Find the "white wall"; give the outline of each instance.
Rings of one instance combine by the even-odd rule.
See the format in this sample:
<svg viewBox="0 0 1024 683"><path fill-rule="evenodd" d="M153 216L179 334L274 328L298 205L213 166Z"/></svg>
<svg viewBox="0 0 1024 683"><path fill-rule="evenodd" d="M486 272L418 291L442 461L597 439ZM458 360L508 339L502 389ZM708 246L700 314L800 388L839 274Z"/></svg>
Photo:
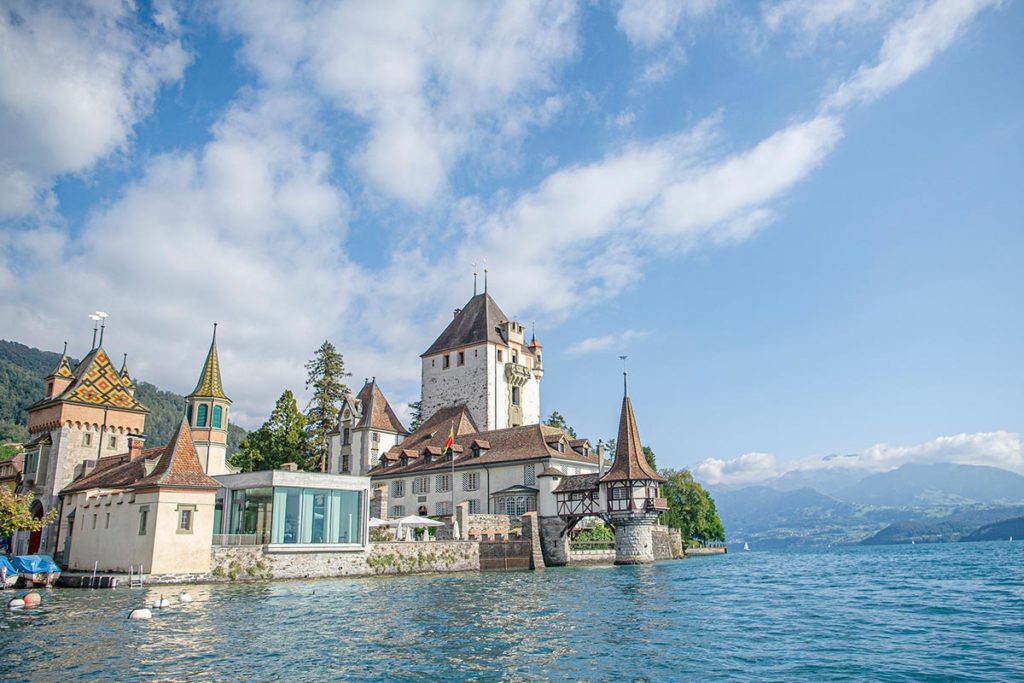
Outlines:
<svg viewBox="0 0 1024 683"><path fill-rule="evenodd" d="M422 413L425 420L441 408L462 404L467 406L475 423L482 430L492 429L493 416L492 395L493 380L490 376L493 359L493 344L481 344L474 346L442 352L422 359L421 388ZM464 351L466 364L458 366L458 351ZM443 358L447 354L450 358L450 367L444 368Z"/></svg>

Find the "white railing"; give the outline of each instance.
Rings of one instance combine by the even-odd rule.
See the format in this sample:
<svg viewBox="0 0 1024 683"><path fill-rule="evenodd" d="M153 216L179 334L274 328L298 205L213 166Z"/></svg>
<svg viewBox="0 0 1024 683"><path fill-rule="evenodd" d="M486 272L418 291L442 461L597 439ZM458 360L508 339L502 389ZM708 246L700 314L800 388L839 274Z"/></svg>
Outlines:
<svg viewBox="0 0 1024 683"><path fill-rule="evenodd" d="M266 544L268 540L265 535L259 534L213 534L212 546L253 546Z"/></svg>

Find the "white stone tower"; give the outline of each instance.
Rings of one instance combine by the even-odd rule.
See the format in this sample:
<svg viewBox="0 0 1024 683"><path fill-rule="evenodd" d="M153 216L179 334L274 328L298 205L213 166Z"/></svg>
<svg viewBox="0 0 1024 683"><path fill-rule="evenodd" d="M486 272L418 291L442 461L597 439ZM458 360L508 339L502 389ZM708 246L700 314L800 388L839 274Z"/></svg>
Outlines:
<svg viewBox="0 0 1024 683"><path fill-rule="evenodd" d="M215 322L212 342L195 388L187 397L187 419L192 431L193 442L201 464L206 474L212 476L231 473L236 471L226 463L226 456L229 410L231 401L223 391L216 342L217 326Z"/></svg>
<svg viewBox="0 0 1024 683"><path fill-rule="evenodd" d="M540 384L543 374L540 345L535 338L530 345L525 342L523 325L508 318L486 291L481 294L474 295L462 309L455 309L453 319L422 357L421 411L424 418L428 418L441 408L465 404L479 430L484 431L540 423Z"/></svg>
<svg viewBox="0 0 1024 683"><path fill-rule="evenodd" d="M601 498L606 501L608 514L615 528L616 564L643 564L655 562L652 530L657 524L659 513L667 509L666 501L660 497L659 486L665 479L652 468L644 455L624 373L624 393L614 459L612 466L600 479Z"/></svg>

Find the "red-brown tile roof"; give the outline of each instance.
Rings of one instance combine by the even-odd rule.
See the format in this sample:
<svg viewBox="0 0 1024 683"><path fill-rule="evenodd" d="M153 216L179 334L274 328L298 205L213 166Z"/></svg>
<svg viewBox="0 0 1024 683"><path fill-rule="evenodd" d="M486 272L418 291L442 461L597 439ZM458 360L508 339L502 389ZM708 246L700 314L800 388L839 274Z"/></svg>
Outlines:
<svg viewBox="0 0 1024 683"><path fill-rule="evenodd" d="M164 446L146 449L135 459L131 459L129 453L99 459L94 469L85 476L78 479L62 490L61 494L94 489L133 489L149 487L189 488L209 490L219 488L221 484L204 473L198 458L188 425L183 419L170 442Z"/></svg>
<svg viewBox="0 0 1024 683"><path fill-rule="evenodd" d="M361 428L366 427L377 430L394 432L402 434L408 433L377 384L375 380L366 383L356 397L360 402L362 414L360 419L356 426Z"/></svg>
<svg viewBox="0 0 1024 683"><path fill-rule="evenodd" d="M618 431L614 461L608 472L601 477L601 481L645 480L665 481L664 477L659 474L649 465L644 454L630 398L626 395L623 400Z"/></svg>

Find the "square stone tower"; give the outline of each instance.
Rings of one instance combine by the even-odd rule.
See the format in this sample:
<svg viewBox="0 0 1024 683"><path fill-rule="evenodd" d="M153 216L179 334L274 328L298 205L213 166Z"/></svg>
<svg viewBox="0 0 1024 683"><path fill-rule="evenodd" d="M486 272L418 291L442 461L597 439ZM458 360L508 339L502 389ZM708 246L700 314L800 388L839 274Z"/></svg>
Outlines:
<svg viewBox="0 0 1024 683"><path fill-rule="evenodd" d="M541 347L535 338L527 345L523 325L507 317L487 291L472 297L462 309L455 309L453 319L441 334L422 356L421 412L426 419L440 409L457 405L465 405L481 431L540 423L540 384L543 374Z"/></svg>

